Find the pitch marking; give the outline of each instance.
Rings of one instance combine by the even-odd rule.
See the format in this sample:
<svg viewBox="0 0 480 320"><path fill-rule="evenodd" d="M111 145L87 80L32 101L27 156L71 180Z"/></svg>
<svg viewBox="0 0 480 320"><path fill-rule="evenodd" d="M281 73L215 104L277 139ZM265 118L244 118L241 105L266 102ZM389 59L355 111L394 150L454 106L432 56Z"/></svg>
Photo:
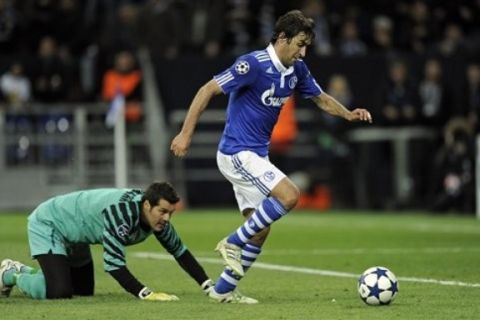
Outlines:
<svg viewBox="0 0 480 320"><path fill-rule="evenodd" d="M269 270L290 272L326 276L348 278L354 278L356 279L361 275L357 274L337 271L316 269L310 268L280 265L256 262L253 267L254 268ZM471 287L480 288L480 283L470 283L458 281L444 280L410 277L396 277L401 281L420 283L438 284L439 285L452 286ZM165 260L174 260L171 255L146 252L136 252L131 255L139 258ZM201 262L215 264L223 264L222 259L201 257L196 259Z"/></svg>

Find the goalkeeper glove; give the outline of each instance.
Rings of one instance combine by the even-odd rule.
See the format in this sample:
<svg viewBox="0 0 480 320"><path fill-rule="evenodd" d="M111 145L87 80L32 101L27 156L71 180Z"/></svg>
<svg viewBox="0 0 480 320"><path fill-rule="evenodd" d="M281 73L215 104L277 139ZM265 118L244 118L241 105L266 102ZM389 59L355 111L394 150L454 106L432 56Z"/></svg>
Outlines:
<svg viewBox="0 0 480 320"><path fill-rule="evenodd" d="M214 288L215 283L210 279L209 279L205 281L201 284L201 287L205 294L208 296L210 291Z"/></svg>
<svg viewBox="0 0 480 320"><path fill-rule="evenodd" d="M152 292L149 288L145 287L139 292L139 294L138 295L140 299L150 301L178 301L179 299L176 295L166 294L168 293L156 292Z"/></svg>

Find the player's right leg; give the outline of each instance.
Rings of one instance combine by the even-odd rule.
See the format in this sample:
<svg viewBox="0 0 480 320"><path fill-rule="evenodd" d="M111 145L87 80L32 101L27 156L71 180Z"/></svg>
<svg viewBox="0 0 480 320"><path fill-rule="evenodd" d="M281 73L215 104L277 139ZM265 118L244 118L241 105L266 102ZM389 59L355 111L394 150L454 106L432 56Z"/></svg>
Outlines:
<svg viewBox="0 0 480 320"><path fill-rule="evenodd" d="M233 185L237 201L241 210L249 208L256 208L255 212L246 220L244 224L217 245L217 250L221 255L227 265L239 276L245 275L241 264L241 250L253 237L269 227L275 221L279 219L289 211L295 204L298 197L298 190L283 173L265 158L261 157L251 151L243 151L234 155L227 155L217 152L217 163L221 172ZM280 194L285 204L275 197ZM275 189L279 190L272 195Z"/></svg>
<svg viewBox="0 0 480 320"><path fill-rule="evenodd" d="M285 176L269 193L269 196L264 199L252 215L246 220L244 224L228 237L227 242L242 247L249 242L254 236L270 226L272 224L290 211L296 204L298 200L299 194L298 188Z"/></svg>
<svg viewBox="0 0 480 320"><path fill-rule="evenodd" d="M65 241L58 231L47 221L41 219L37 219L37 214L43 210L52 210L52 208L47 206L41 206L28 217L28 236L30 249L32 257L36 258L41 267L41 271L34 274L19 274L15 277L17 287L26 295L35 299L45 299L68 298L72 297L72 285L70 273L70 267L67 258L67 253L64 245Z"/></svg>

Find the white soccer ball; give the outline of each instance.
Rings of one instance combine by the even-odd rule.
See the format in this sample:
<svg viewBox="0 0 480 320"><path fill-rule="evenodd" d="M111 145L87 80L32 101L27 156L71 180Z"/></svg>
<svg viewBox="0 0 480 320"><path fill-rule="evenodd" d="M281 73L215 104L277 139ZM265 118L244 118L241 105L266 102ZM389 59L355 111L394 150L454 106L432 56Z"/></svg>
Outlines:
<svg viewBox="0 0 480 320"><path fill-rule="evenodd" d="M396 297L399 290L399 285L396 276L387 268L380 266L376 266L365 270L358 280L358 291L361 298L367 305L389 305Z"/></svg>

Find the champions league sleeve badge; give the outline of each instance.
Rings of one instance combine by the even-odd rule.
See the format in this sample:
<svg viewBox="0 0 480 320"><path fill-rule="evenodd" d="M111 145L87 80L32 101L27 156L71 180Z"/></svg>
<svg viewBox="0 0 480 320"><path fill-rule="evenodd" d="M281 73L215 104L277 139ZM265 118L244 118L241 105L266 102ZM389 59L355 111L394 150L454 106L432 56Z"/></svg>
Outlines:
<svg viewBox="0 0 480 320"><path fill-rule="evenodd" d="M237 62L235 66L235 70L239 75L243 75L247 73L249 73L248 72L250 68L249 63L246 61L242 60L242 61Z"/></svg>

